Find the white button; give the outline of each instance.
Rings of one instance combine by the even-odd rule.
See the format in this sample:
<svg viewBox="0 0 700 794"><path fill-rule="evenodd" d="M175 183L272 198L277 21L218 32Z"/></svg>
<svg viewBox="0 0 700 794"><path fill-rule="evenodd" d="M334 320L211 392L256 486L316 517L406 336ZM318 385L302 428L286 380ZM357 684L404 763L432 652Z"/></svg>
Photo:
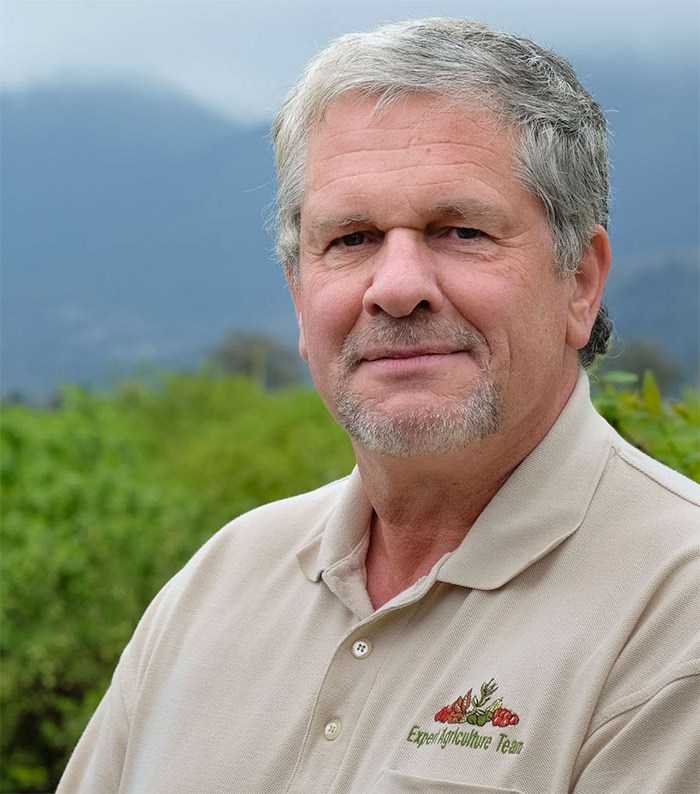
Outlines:
<svg viewBox="0 0 700 794"><path fill-rule="evenodd" d="M372 649L371 643L367 640L359 640L352 644L352 653L356 658L360 659L364 658L369 655Z"/></svg>
<svg viewBox="0 0 700 794"><path fill-rule="evenodd" d="M331 721L325 726L324 731L324 736L328 741L332 741L336 739L340 732L340 725L339 721Z"/></svg>

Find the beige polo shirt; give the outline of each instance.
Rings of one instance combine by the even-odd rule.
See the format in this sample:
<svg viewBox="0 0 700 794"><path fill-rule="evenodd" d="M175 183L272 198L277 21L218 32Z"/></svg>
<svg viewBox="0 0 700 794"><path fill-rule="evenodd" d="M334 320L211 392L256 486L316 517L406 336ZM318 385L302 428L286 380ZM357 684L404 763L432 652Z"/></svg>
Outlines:
<svg viewBox="0 0 700 794"><path fill-rule="evenodd" d="M594 411L583 375L570 401L545 440L520 465L477 520L458 549L441 560L428 576L375 612L364 587L364 558L371 512L358 473L306 495L268 505L238 518L215 535L153 601L123 654L111 686L77 748L59 787L60 794L124 792L130 794L273 794L277 792L333 794L480 794L499 792L530 794L687 794L698 791L698 614L699 487L629 447Z"/></svg>

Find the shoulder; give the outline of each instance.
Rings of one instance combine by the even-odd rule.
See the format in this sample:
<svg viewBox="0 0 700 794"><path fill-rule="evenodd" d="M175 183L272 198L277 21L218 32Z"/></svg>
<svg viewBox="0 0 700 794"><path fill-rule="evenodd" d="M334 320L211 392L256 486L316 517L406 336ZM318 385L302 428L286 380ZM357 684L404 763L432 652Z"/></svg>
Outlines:
<svg viewBox="0 0 700 794"><path fill-rule="evenodd" d="M583 418L576 441L576 453L584 457L590 454L591 447L597 445L603 453L602 462L596 482L591 509L608 513L616 526L636 522L639 530L671 521L675 525L682 524L685 530L697 530L700 525L700 486L687 477L656 460L627 441L596 409L588 394L585 394L585 408L579 404L580 414Z"/></svg>
<svg viewBox="0 0 700 794"><path fill-rule="evenodd" d="M233 553L238 557L242 554L253 554L266 559L269 565L272 557L280 558L288 554L295 556L301 546L322 533L329 517L344 498L350 476L332 482L311 491L262 505L233 519L217 532L196 554L185 569L197 567L212 555L218 557L223 553Z"/></svg>
<svg viewBox="0 0 700 794"><path fill-rule="evenodd" d="M658 461L631 444L600 414L591 398L587 377L582 373L578 384L555 426L564 428L557 434L552 434L559 445L552 456L558 465L554 475L563 473L577 482L590 475L594 490L592 505L607 509L617 518L622 510L640 521L640 525L673 517L696 531L700 525L700 485L692 480ZM595 466L585 466L591 459L596 461ZM565 450L562 456L562 441Z"/></svg>
<svg viewBox="0 0 700 794"><path fill-rule="evenodd" d="M700 672L700 650L697 629L697 616L700 605L697 574L700 563L700 485L646 455L611 430L612 442L609 457L590 507L589 516L600 573L615 582L615 596L608 590L608 599L618 602L617 623L621 642L605 683L602 697L592 723L595 728L618 715L635 710L675 682Z"/></svg>
<svg viewBox="0 0 700 794"><path fill-rule="evenodd" d="M617 433L612 431L611 455L602 482L619 505L643 524L665 522L683 528L697 538L700 525L700 485L647 455L630 444Z"/></svg>
<svg viewBox="0 0 700 794"><path fill-rule="evenodd" d="M296 555L304 544L323 532L326 522L344 495L348 478L343 478L313 491L260 506L232 520L212 536L176 575L167 582L151 603L139 623L122 659L121 667L130 669L131 678L139 679L148 661L156 651L167 656L172 650L171 646L179 646L188 627L204 621L217 621L217 616L230 611L230 605L250 599L251 593L261 591L260 582L289 581L297 571L301 574Z"/></svg>
<svg viewBox="0 0 700 794"><path fill-rule="evenodd" d="M261 505L237 517L223 527L218 534L226 535L235 532L244 532L249 529L262 530L283 523L288 533L303 535L315 518L322 518L334 509L345 493L346 486L350 479L349 475L308 492Z"/></svg>
<svg viewBox="0 0 700 794"><path fill-rule="evenodd" d="M657 599L659 593L692 592L692 579L700 562L700 485L653 459L630 444L610 428L610 444L606 461L583 522L581 540L588 539L599 553L620 566L630 587L651 598L655 605L669 604L668 597Z"/></svg>
<svg viewBox="0 0 700 794"><path fill-rule="evenodd" d="M683 499L696 507L700 506L700 485L692 480L658 461L636 448L617 433L614 433L613 442L613 448L615 453L626 466L639 477L649 484L662 489Z"/></svg>
<svg viewBox="0 0 700 794"><path fill-rule="evenodd" d="M349 476L320 487L312 491L262 505L233 519L212 536L197 552L174 579L174 586L181 587L192 579L203 578L210 589L218 574L223 572L228 580L238 577L245 577L247 571L254 571L257 575L276 566L291 564L301 547L315 537L322 534L329 517L343 499Z"/></svg>

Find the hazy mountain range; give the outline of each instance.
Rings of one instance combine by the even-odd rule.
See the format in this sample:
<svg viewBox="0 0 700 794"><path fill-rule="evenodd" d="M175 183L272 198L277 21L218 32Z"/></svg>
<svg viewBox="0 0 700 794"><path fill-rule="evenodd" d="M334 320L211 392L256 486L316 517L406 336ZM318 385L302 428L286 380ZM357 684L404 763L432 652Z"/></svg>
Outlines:
<svg viewBox="0 0 700 794"><path fill-rule="evenodd" d="M296 330L291 304L265 228L275 194L272 158L266 129L237 127L177 94L117 84L58 86L0 95L2 326L0 357L3 395L15 392L41 399L63 381L99 385L129 373L142 363L174 368L193 366L233 328L264 330L294 347ZM681 70L673 84L655 85L653 75L626 74L617 64L601 82L605 87L604 107L624 109L610 115L615 134L612 154L614 187L612 237L616 256L607 296L623 340L644 337L657 341L692 379L697 368L700 277L698 270L698 109L687 104L697 95L697 75Z"/></svg>

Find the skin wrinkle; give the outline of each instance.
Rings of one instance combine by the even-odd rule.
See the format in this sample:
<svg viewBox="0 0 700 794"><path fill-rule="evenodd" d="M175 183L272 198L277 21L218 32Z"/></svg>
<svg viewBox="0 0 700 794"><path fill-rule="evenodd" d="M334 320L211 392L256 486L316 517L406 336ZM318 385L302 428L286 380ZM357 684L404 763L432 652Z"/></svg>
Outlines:
<svg viewBox="0 0 700 794"><path fill-rule="evenodd" d="M446 181L442 179L438 179L431 176L427 177L431 170L431 166L425 162L425 158L417 158L417 162L403 163L399 166L393 168L387 163L391 162L388 157L383 171L387 175L405 173L411 177L410 185L415 184L416 179L422 179L428 184ZM362 167L356 167L354 159L345 157L343 161L348 173L337 173L333 161L338 158L327 158L327 162L318 165L325 165L331 170L332 176L323 187L332 185L336 182L348 179L358 179L364 176L372 176L371 172L364 169L365 161L357 159L357 164ZM443 168L446 172L451 168L458 168L465 161L460 157L455 157L454 160L443 164ZM488 164L482 163L483 171L496 175L498 172ZM384 150L377 149L372 154L384 153ZM310 185L310 189L317 190L320 186ZM479 161L474 161L476 165ZM302 206L302 211L306 200Z"/></svg>
<svg viewBox="0 0 700 794"><path fill-rule="evenodd" d="M517 140L514 130L496 114L484 108L461 103L451 109L443 97L437 97L431 109L422 116L414 117L401 123L387 124L387 118L394 115L391 108L387 108L381 117L370 121L361 127L366 139L356 152L369 151L376 140L382 149L386 144L386 135L396 135L408 130L411 137L405 142L409 148L413 146L417 136L424 127L433 128L441 121L447 120L444 136L436 135L429 145L433 145L445 143L454 144L450 139L463 121L467 121L485 135L485 142L461 141L459 145L470 145L487 149L497 138L507 134L511 141ZM329 142L334 144L340 139L353 136L354 130L350 125L336 132L328 129L328 118L312 126L311 137L322 133ZM339 102L346 103L351 93L341 98ZM406 100L411 100L417 96L413 95Z"/></svg>
<svg viewBox="0 0 700 794"><path fill-rule="evenodd" d="M363 168L356 168L355 155L344 156L340 153L331 157L319 158L316 172L326 166L330 176L324 184L309 183L307 173L307 189L302 207L302 220L308 210L309 192L337 189L337 185L348 179L358 182L364 176L372 177L372 172ZM422 172L429 174L432 169L431 163L426 161L425 155L416 156L416 162L404 163L396 167L385 164L383 170L384 177L405 172L409 178L406 184L426 187L445 184L446 180L437 175L421 181ZM474 161L468 154L470 146L459 147L460 154L446 162L441 162L440 174L449 173L453 167L458 167L465 162L472 162L484 172L500 176L496 167L487 162ZM482 182L487 189L493 191L503 202L503 197L497 186L487 184L483 177L478 180ZM347 173L338 174L335 163L341 157ZM356 196L356 190L350 190L346 193L350 197ZM447 180L459 186L460 180ZM392 150L385 148L374 150L385 152ZM365 161L360 158L360 164L364 166ZM393 150L404 153L404 149L397 149Z"/></svg>
<svg viewBox="0 0 700 794"><path fill-rule="evenodd" d="M427 150L416 147L389 147L385 144L374 147L366 147L349 157L341 154L333 155L328 155L323 159L329 166L334 167L336 161L341 160L344 164L349 162L348 171L349 175L358 176L368 173L361 168L354 167L356 162L362 165L366 162L367 155L382 152L389 158L392 154L404 156L407 151L411 153L413 161L408 163L403 163L394 169L386 168L386 173L398 172L402 170L410 170L416 167L430 168L430 160L435 159L441 147L434 147L434 151ZM488 152L487 148L466 144L452 144L444 143L444 148L455 152L453 158L443 162L444 167L458 166L465 161L465 155L473 149L481 151L486 159ZM485 162L483 167L497 173L495 169Z"/></svg>

